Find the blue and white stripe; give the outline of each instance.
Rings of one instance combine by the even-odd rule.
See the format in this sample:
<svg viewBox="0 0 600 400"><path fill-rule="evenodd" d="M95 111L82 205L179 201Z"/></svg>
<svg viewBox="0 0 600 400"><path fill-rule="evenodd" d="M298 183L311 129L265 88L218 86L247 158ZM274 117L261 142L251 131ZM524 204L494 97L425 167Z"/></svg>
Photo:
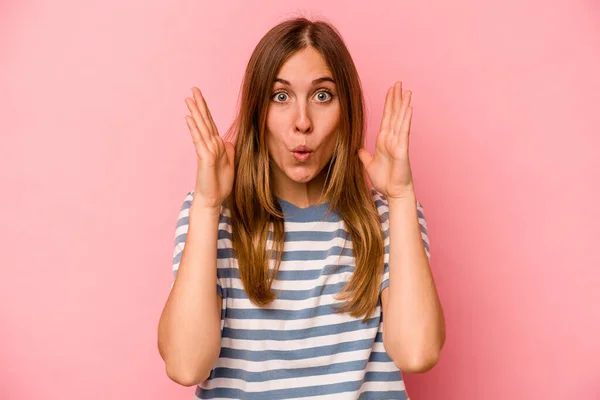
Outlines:
<svg viewBox="0 0 600 400"><path fill-rule="evenodd" d="M340 304L334 297L351 277L354 270L354 259L351 241L345 240L347 233L344 223L336 212L323 219L328 204L299 208L279 198L285 217L285 241L282 262L273 288L277 293L277 300L262 309L252 304L246 295L239 274L237 260L231 249L230 213L226 206L222 206L218 229L217 254L217 292L223 299L221 327L221 352L208 379L196 387L195 399L305 399L318 400L341 399L408 399L401 373L386 353L382 341L382 312L379 304L366 323L347 314L336 313L335 306ZM384 233L384 271L380 284L381 291L389 284L389 209L386 197L372 188L372 196L379 212ZM188 192L180 211L176 231L173 271L176 277L186 237L193 192ZM423 242L426 253L430 257L426 224L421 203L417 204ZM269 238L267 246L273 245Z"/></svg>

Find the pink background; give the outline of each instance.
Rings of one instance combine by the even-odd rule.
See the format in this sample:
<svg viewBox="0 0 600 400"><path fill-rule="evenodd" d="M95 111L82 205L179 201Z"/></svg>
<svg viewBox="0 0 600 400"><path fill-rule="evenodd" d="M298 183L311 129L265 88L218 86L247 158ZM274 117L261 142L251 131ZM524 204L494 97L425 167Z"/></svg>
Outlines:
<svg viewBox="0 0 600 400"><path fill-rule="evenodd" d="M359 68L369 109L369 150L373 150L386 90L397 79L413 92L412 162L418 196L425 208L431 238L432 266L447 318L447 342L438 366L424 375L405 375L411 399L600 399L600 271L599 232L600 8L595 1L497 1L491 6L475 0L408 2L285 2L116 1L4 1L0 3L0 227L2 279L0 285L0 399L192 399L193 389L178 386L167 378L156 345L158 319L170 288L174 230L178 210L195 177L195 155L184 118L191 85L202 89L222 134L234 116L240 82L250 52L264 33L281 19L297 15L327 18L340 29Z"/></svg>

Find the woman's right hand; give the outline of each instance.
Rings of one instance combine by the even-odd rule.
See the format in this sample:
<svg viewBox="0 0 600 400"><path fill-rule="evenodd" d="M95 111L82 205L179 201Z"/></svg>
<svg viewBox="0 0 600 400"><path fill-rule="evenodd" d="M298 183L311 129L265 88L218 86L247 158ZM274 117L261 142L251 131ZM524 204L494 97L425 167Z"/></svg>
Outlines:
<svg viewBox="0 0 600 400"><path fill-rule="evenodd" d="M185 101L192 116L186 115L186 119L196 151L198 164L196 181L194 193L194 202L206 208L219 210L222 202L226 199L231 192L234 179L234 144L222 140L205 101L199 89L192 87L193 98L186 98Z"/></svg>

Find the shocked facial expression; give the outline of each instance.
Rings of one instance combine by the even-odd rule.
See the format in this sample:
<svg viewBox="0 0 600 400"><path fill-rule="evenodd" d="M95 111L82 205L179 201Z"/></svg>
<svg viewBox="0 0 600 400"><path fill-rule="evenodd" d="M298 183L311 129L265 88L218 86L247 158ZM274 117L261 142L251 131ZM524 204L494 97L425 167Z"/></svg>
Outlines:
<svg viewBox="0 0 600 400"><path fill-rule="evenodd" d="M272 163L274 179L279 190L291 190L298 189L298 185L306 185L318 176L333 155L340 118L340 109L336 86L329 68L323 56L311 46L297 52L285 62L278 73L274 83L267 116L267 144Z"/></svg>

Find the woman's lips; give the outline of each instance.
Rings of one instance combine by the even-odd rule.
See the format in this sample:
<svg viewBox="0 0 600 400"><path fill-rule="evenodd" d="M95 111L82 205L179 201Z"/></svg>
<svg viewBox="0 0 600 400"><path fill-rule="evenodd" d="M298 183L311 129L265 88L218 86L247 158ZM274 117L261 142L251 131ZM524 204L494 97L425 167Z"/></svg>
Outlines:
<svg viewBox="0 0 600 400"><path fill-rule="evenodd" d="M304 161L308 159L311 154L311 152L307 152L295 151L292 153L294 157L295 158L299 161Z"/></svg>

